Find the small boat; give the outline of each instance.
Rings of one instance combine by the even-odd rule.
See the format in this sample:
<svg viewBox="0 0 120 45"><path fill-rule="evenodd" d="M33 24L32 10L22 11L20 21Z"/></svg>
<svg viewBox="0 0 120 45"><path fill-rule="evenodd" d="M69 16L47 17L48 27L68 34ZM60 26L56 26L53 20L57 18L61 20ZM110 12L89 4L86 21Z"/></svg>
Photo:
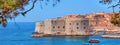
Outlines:
<svg viewBox="0 0 120 45"><path fill-rule="evenodd" d="M91 39L90 38L89 43L99 43L99 40L97 39Z"/></svg>

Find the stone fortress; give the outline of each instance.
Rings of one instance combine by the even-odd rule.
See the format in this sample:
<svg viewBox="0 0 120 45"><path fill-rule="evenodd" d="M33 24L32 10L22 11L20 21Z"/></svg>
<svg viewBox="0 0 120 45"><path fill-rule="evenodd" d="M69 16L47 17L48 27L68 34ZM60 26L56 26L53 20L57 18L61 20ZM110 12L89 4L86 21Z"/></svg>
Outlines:
<svg viewBox="0 0 120 45"><path fill-rule="evenodd" d="M81 15L79 14L73 14L66 16L61 17L53 18L46 20L45 20L41 22L36 22L36 26L35 31L33 34L33 36L38 37L42 35L92 35L93 33L91 32L98 31L118 31L119 29L119 28L115 26L110 23L111 15L114 13L110 12L99 12L95 13Z"/></svg>

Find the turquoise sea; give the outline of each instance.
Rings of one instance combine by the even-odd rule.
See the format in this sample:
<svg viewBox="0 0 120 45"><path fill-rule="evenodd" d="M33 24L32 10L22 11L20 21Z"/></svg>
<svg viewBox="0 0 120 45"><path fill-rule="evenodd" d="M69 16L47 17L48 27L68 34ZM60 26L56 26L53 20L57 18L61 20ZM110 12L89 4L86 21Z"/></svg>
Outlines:
<svg viewBox="0 0 120 45"><path fill-rule="evenodd" d="M35 22L17 22L16 24L14 23L8 23L8 26L5 28L4 29L1 25L0 28L0 45L120 45L120 39L116 39L104 38L100 38L100 36L96 36L98 35L94 36L72 36L74 37L68 36L59 36L49 37L35 38L30 38L30 37L32 33L33 31L34 33L35 26ZM92 38L99 39L100 41L100 43L88 43L88 40Z"/></svg>

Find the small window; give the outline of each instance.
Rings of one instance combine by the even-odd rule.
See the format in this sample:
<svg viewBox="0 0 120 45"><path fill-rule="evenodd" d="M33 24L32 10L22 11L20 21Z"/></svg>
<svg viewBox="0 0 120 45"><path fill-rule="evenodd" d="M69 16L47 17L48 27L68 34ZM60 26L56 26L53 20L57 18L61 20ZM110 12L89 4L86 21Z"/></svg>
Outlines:
<svg viewBox="0 0 120 45"><path fill-rule="evenodd" d="M83 23L83 25L86 25L86 23Z"/></svg>
<svg viewBox="0 0 120 45"><path fill-rule="evenodd" d="M60 28L60 26L57 27Z"/></svg>
<svg viewBox="0 0 120 45"><path fill-rule="evenodd" d="M76 23L76 25L79 25L79 23Z"/></svg>
<svg viewBox="0 0 120 45"><path fill-rule="evenodd" d="M71 25L71 23L68 24Z"/></svg>
<svg viewBox="0 0 120 45"><path fill-rule="evenodd" d="M86 29L86 27L83 28Z"/></svg>
<svg viewBox="0 0 120 45"><path fill-rule="evenodd" d="M55 28L55 26L52 27Z"/></svg>
<svg viewBox="0 0 120 45"><path fill-rule="evenodd" d="M41 27L43 26L41 25L40 25Z"/></svg>
<svg viewBox="0 0 120 45"><path fill-rule="evenodd" d="M83 22L82 20L81 23Z"/></svg>
<svg viewBox="0 0 120 45"><path fill-rule="evenodd" d="M57 23L56 20L55 23Z"/></svg>
<svg viewBox="0 0 120 45"><path fill-rule="evenodd" d="M65 26L62 27L65 28Z"/></svg>
<svg viewBox="0 0 120 45"><path fill-rule="evenodd" d="M79 27L76 28L79 29Z"/></svg>

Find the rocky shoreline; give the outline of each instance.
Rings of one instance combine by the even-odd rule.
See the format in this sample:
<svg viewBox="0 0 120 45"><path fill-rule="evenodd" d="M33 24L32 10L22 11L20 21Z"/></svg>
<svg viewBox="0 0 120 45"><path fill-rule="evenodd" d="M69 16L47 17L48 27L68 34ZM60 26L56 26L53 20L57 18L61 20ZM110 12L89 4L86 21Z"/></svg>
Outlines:
<svg viewBox="0 0 120 45"><path fill-rule="evenodd" d="M88 34L89 35L76 35L72 34L68 35L64 34L49 34L37 33L32 33L34 34L30 37L35 38L45 37L54 36L92 36Z"/></svg>

